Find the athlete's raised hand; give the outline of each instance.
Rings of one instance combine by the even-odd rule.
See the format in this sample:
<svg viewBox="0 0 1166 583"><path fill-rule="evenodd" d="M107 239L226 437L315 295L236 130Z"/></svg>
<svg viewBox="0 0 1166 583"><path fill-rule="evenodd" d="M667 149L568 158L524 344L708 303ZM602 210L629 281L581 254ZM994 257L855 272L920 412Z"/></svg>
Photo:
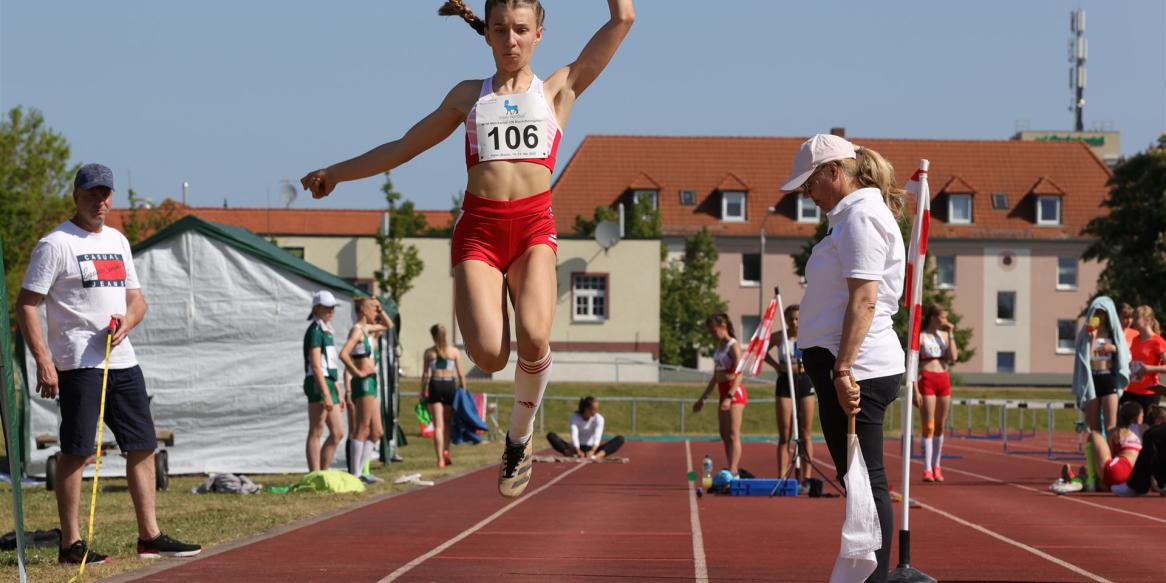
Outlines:
<svg viewBox="0 0 1166 583"><path fill-rule="evenodd" d="M309 173L301 179L301 184L304 190L312 193L313 198L319 199L328 196L335 187L336 181L330 178L326 169L320 169Z"/></svg>

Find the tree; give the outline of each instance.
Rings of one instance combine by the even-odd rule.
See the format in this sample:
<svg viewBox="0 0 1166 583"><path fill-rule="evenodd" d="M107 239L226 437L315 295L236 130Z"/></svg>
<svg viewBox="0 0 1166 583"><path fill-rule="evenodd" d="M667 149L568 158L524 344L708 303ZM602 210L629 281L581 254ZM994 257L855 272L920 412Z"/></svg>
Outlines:
<svg viewBox="0 0 1166 583"><path fill-rule="evenodd" d="M425 225L425 217L414 214L411 202L406 202L399 211L397 204L402 195L394 190L389 171L385 173L385 181L381 191L385 193L390 221L389 233L378 233L376 239L381 251L381 260L383 268L374 273L381 292L386 293L399 305L403 296L412 288L412 283L424 268L424 263L420 258L416 246L404 244L403 238L417 234L419 218L422 230ZM408 213L404 212L404 206L408 204Z"/></svg>
<svg viewBox="0 0 1166 583"><path fill-rule="evenodd" d="M7 308L12 316L17 294L33 248L39 239L69 217L74 207L71 200L72 178L79 166L69 164L70 148L68 141L60 134L47 127L40 110L16 107L8 111L6 118L0 121L0 238L4 243L3 249L8 295Z"/></svg>
<svg viewBox="0 0 1166 583"><path fill-rule="evenodd" d="M695 235L685 240L685 252L683 260L666 262L661 271L660 296L660 362L696 368L699 355L713 349L713 340L705 329L705 319L712 314L726 311L726 303L718 296L719 273L716 269L716 262L719 256L714 239L705 227Z"/></svg>
<svg viewBox="0 0 1166 583"><path fill-rule="evenodd" d="M461 211L464 195L463 191L451 196L451 205L450 213L451 217L448 225L443 227L432 226L428 226L425 230L424 234L428 236L436 236L452 237L453 228Z"/></svg>
<svg viewBox="0 0 1166 583"><path fill-rule="evenodd" d="M1136 155L1118 164L1109 183L1110 191L1102 206L1109 209L1109 214L1091 219L1081 234L1096 238L1083 255L1083 260L1104 261L1105 265L1098 282L1098 293L1132 305L1150 305L1160 319L1166 312L1166 135L1159 138L1159 147Z"/></svg>
<svg viewBox="0 0 1166 583"><path fill-rule="evenodd" d="M130 188L127 192L128 205L122 224L122 231L131 245L135 245L178 220L185 214L182 205L173 199L167 198L158 206L150 206L148 202L138 197L134 189Z"/></svg>
<svg viewBox="0 0 1166 583"><path fill-rule="evenodd" d="M924 269L923 282L922 305L924 309L935 302L941 305L948 311L948 319L955 327L955 339L959 352L958 362L966 362L974 356L976 350L971 346L973 332L970 328L958 326L962 317L953 310L952 303L954 298L950 292L938 287L935 261L930 251L928 251ZM819 226L814 236L803 248L801 253L793 257L798 276L805 277L806 266L814 246L827 236L828 223L824 220ZM902 346L907 347L908 310L901 307L893 316L893 325ZM905 215L897 220L904 240L904 248L909 250L912 226L911 217Z"/></svg>
<svg viewBox="0 0 1166 583"><path fill-rule="evenodd" d="M625 215L625 228L624 237L631 239L645 239L660 238L662 234L662 221L660 213L650 198L642 197L636 201ZM591 219L585 219L580 214L576 216L573 229L576 234L582 236L593 236L598 224L604 221L618 222L618 213L614 208L607 206L597 206Z"/></svg>

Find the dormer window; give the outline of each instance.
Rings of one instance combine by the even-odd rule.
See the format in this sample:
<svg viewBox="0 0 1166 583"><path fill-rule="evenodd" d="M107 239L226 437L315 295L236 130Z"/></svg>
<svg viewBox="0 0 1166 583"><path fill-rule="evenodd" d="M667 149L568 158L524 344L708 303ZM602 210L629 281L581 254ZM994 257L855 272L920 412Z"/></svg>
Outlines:
<svg viewBox="0 0 1166 583"><path fill-rule="evenodd" d="M1038 196L1036 203L1036 224L1044 226L1057 226L1061 224L1061 197L1055 196Z"/></svg>
<svg viewBox="0 0 1166 583"><path fill-rule="evenodd" d="M633 205L638 204L640 201L645 199L650 201L653 210L658 210L658 191L652 190L635 190L633 193Z"/></svg>
<svg viewBox="0 0 1166 583"><path fill-rule="evenodd" d="M679 194L680 198L680 206L696 206L696 192L693 190L680 190Z"/></svg>
<svg viewBox="0 0 1166 583"><path fill-rule="evenodd" d="M802 223L807 223L816 224L821 222L820 210L813 200L799 192L797 202L797 222Z"/></svg>
<svg viewBox="0 0 1166 583"><path fill-rule="evenodd" d="M948 223L969 225L973 223L972 204L972 194L948 194Z"/></svg>
<svg viewBox="0 0 1166 583"><path fill-rule="evenodd" d="M722 192L722 207L721 211L722 221L727 222L744 222L747 220L746 215L746 192Z"/></svg>

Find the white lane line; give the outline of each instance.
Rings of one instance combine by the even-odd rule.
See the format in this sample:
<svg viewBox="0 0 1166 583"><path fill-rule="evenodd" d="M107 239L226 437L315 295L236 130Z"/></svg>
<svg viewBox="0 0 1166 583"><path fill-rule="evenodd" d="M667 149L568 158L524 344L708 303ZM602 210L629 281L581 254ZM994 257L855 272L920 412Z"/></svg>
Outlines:
<svg viewBox="0 0 1166 583"><path fill-rule="evenodd" d="M928 504L916 501L922 508L943 516L953 521L973 529L1004 542L1017 547L1098 583L1112 583L1112 581L1046 553L1040 550L979 525L963 519Z"/></svg>
<svg viewBox="0 0 1166 583"><path fill-rule="evenodd" d="M389 583L396 580L429 559L443 552L452 546L486 526L510 510L544 491L571 474L583 468L589 464L579 464L556 477L542 486L503 507L488 517L424 554L414 559L378 581L378 583Z"/></svg>
<svg viewBox="0 0 1166 583"><path fill-rule="evenodd" d="M1105 505L1066 495L1059 496L1052 492L1031 487L980 474L948 467L945 467L944 472L949 473L961 474L967 476L1000 484L1005 484L1023 490L1046 496L1052 496L1070 502L1081 504L1099 509L1140 518L1154 522L1166 524L1166 519ZM884 455L901 459L899 455L888 453ZM911 460L915 464L922 464L917 460Z"/></svg>
<svg viewBox="0 0 1166 583"><path fill-rule="evenodd" d="M690 484L687 486L690 511L690 520L692 535L694 571L694 580L698 583L708 583L708 572L696 496L694 486ZM693 469L690 442L685 439L685 456L687 473L692 473Z"/></svg>
<svg viewBox="0 0 1166 583"><path fill-rule="evenodd" d="M1028 461L1036 463L1045 463L1060 466L1065 463L1052 460L1026 457L1017 457L1022 454L1011 454L989 451L981 448L964 445L952 444L954 443L945 440L944 447L945 449L949 448L962 451L974 452L980 454L1006 458L1018 461Z"/></svg>
<svg viewBox="0 0 1166 583"><path fill-rule="evenodd" d="M1109 580L1046 553L1040 550L974 523L970 522L930 505L914 500L922 508L936 513L962 525L966 526L1011 545L1018 547L1055 564L1099 583L1114 583ZM828 462L821 462L825 465L837 471L836 467ZM891 457L901 458L902 457L891 454ZM893 494L902 494L892 491Z"/></svg>

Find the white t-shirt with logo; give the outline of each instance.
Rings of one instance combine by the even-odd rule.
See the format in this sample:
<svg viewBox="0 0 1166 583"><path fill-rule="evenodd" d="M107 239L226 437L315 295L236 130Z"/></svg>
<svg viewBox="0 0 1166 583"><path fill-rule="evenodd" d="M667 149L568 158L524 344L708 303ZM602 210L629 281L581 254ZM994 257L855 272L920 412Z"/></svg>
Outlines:
<svg viewBox="0 0 1166 583"><path fill-rule="evenodd" d="M112 315L127 313L127 290L141 288L133 263L129 242L119 231L105 225L99 233L90 233L67 220L40 240L34 249L22 285L24 289L44 295L48 332L47 340L56 368L63 371L84 368L99 368L104 366L106 333ZM138 364L133 348L127 338L110 351L110 369L132 368Z"/></svg>
<svg viewBox="0 0 1166 583"><path fill-rule="evenodd" d="M831 233L814 247L806 269L807 285L800 308L799 344L802 348L825 347L837 358L841 342L843 321L849 299L847 278L879 281L874 317L852 368L852 374L857 381L905 373L905 353L893 328L892 317L897 312L904 285L906 254L898 224L877 188L863 188L846 196L828 214Z"/></svg>

